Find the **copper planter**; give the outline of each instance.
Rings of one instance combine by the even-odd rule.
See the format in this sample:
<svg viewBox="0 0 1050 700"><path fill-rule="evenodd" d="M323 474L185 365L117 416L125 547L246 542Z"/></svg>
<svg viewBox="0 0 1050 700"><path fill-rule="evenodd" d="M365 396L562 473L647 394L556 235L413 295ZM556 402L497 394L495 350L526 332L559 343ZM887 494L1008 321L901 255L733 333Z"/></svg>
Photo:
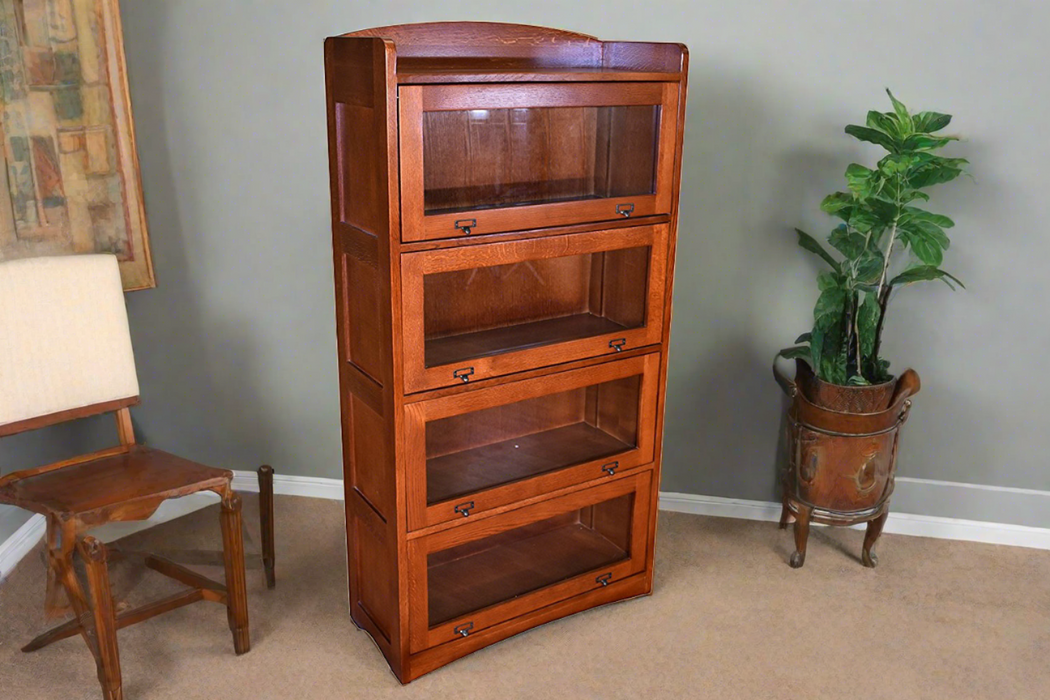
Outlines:
<svg viewBox="0 0 1050 700"><path fill-rule="evenodd" d="M893 489L900 429L907 418L911 403L910 397L920 390L918 373L909 369L897 379L880 385L861 387L833 386L816 378L806 363L798 359L795 380L789 379L774 363L774 376L792 402L787 415L788 458L782 472L783 506L780 527L785 528L793 515L796 550L790 558L791 567L798 568L804 565L810 522L848 526L868 522L862 553L862 563L873 568L878 561L872 550L880 535L889 511L889 504Z"/></svg>

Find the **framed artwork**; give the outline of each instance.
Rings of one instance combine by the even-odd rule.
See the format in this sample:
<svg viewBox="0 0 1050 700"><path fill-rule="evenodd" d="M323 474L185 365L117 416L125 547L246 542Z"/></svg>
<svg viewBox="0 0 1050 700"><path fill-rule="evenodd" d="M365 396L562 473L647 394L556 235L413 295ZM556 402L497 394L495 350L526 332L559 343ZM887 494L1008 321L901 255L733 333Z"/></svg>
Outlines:
<svg viewBox="0 0 1050 700"><path fill-rule="evenodd" d="M0 0L0 97L3 168L0 174L0 260L33 256L106 252L118 255L125 291L155 287L129 96L118 0Z"/></svg>

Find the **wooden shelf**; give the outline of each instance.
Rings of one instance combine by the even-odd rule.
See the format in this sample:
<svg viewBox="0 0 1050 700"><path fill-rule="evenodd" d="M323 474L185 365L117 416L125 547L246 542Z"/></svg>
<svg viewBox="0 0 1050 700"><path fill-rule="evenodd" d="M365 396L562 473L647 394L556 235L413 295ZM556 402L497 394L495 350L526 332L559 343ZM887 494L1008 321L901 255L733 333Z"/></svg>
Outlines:
<svg viewBox="0 0 1050 700"><path fill-rule="evenodd" d="M432 367L463 362L470 359L490 356L506 352L570 341L627 330L625 326L606 318L589 313L582 313L573 315L430 339L425 340L425 367Z"/></svg>
<svg viewBox="0 0 1050 700"><path fill-rule="evenodd" d="M507 541L475 553L428 568L429 624L434 626L467 614L628 558L627 552L594 530L576 522L561 525L525 539Z"/></svg>
<svg viewBox="0 0 1050 700"><path fill-rule="evenodd" d="M588 461L624 452L635 447L586 422L568 425L433 458L427 460L427 502L432 504Z"/></svg>

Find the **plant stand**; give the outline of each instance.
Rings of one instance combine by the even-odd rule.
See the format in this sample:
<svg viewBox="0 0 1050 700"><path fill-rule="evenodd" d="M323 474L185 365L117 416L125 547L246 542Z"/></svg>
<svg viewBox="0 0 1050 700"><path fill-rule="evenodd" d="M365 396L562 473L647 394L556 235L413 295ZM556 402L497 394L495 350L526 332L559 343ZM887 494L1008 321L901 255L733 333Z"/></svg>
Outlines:
<svg viewBox="0 0 1050 700"><path fill-rule="evenodd" d="M784 530L793 515L796 550L789 560L793 568L801 568L805 561L810 523L846 526L867 522L861 560L866 567L875 567L878 560L873 550L885 523L893 490L900 428L907 418L911 403L910 397L919 391L920 383L917 373L908 369L897 381L873 387L837 387L817 380L804 363L798 362L796 380L789 379L774 366L774 376L792 401L787 417L789 457L782 471L783 505L780 526ZM840 409L846 405L852 410L838 410L815 403L810 397ZM873 405L889 406L873 411L857 411Z"/></svg>

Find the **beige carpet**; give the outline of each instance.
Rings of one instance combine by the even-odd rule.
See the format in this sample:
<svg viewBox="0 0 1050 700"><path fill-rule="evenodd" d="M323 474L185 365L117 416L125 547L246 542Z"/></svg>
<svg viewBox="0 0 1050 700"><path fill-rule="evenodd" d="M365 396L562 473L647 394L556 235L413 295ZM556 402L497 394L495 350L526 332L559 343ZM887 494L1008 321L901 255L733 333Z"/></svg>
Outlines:
<svg viewBox="0 0 1050 700"><path fill-rule="evenodd" d="M501 642L401 688L369 638L350 623L346 601L341 503L282 497L277 498L278 589L266 591L260 570L248 571L253 650L245 657L235 657L223 610L203 602L119 632L126 700L171 699L370 698L529 698L682 698L947 700L1050 697L1050 552L888 535L880 542L881 568L871 571L858 564L861 532L821 528L814 532L805 569L793 570L786 565L792 537L772 524L671 514L661 514L654 595L582 613ZM17 649L42 628L43 564L34 551L0 588L0 698L94 699L99 693L90 654L78 637L26 656ZM169 549L219 548L218 514L214 506L130 538L124 542ZM170 589L165 578L117 564L114 585L139 601Z"/></svg>

